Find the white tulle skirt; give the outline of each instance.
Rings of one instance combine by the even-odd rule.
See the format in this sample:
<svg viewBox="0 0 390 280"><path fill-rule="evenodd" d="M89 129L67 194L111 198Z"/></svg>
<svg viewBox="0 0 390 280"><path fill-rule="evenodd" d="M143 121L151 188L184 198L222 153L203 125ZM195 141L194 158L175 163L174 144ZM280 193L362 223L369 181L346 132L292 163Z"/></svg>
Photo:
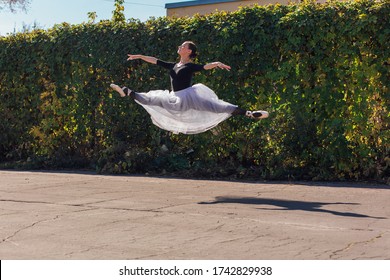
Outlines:
<svg viewBox="0 0 390 280"><path fill-rule="evenodd" d="M155 125L163 129L174 133L193 134L204 132L216 126L221 122L230 117L237 106L219 99L215 93L209 88L202 84L197 84L190 87L176 92L165 90L155 90L144 93L136 93L135 98L136 102L143 106L150 115L152 120Z"/></svg>

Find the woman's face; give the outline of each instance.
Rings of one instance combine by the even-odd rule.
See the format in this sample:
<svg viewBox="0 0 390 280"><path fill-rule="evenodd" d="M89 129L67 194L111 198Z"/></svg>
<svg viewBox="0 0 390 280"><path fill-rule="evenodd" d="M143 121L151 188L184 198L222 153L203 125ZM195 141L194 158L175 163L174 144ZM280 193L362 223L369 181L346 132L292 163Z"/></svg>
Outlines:
<svg viewBox="0 0 390 280"><path fill-rule="evenodd" d="M177 53L181 56L186 56L191 54L192 50L188 48L188 43L184 42L183 44L178 47L178 49Z"/></svg>

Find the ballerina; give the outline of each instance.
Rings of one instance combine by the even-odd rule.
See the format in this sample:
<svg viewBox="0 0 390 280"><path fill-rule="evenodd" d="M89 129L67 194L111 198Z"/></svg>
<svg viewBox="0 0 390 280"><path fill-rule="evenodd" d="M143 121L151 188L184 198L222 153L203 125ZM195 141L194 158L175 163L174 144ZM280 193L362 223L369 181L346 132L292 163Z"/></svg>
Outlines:
<svg viewBox="0 0 390 280"><path fill-rule="evenodd" d="M237 106L219 99L213 90L202 84L198 84L192 85L192 78L195 72L217 68L230 71L232 67L220 62L214 62L203 65L193 63L193 59L197 56L197 46L191 41L186 41L179 46L177 52L180 57L179 63L166 62L154 57L149 56L128 54L128 60L140 59L146 62L158 65L169 70L171 83L172 91L164 90L154 90L144 93L134 91L126 87L121 87L115 84L110 84L111 88L118 92L122 97L130 96L149 113L154 124L163 129L174 133L195 134L206 131L216 126L221 122L234 115L242 115L256 120L269 117L268 111L251 111L245 110Z"/></svg>

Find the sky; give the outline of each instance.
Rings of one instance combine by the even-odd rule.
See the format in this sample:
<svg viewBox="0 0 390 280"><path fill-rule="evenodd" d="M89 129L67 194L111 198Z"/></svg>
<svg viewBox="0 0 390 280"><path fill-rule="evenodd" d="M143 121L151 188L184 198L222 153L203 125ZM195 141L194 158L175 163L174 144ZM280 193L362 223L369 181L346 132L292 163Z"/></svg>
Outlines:
<svg viewBox="0 0 390 280"><path fill-rule="evenodd" d="M112 18L112 12L114 9L114 0L30 0L30 3L26 11L18 11L14 14L7 9L0 10L0 35L5 36L10 33L21 31L24 26L31 27L36 26L40 28L46 29L50 28L56 24L65 22L73 24L77 24L88 21L88 12L96 12L98 21ZM135 18L144 21L152 17L160 17L166 15L165 3L183 2L189 0L125 0L124 6L126 19Z"/></svg>

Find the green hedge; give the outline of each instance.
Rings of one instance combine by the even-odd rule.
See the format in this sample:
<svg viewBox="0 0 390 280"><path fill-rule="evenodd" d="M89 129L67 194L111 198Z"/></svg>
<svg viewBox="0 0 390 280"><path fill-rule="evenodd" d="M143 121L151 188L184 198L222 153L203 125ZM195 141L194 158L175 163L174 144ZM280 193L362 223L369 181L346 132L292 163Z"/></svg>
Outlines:
<svg viewBox="0 0 390 280"><path fill-rule="evenodd" d="M390 5L388 1L332 2L322 5L311 3L245 8L233 13L224 13L188 18L158 18L143 22L132 20L125 22L104 21L79 25L60 24L47 31L40 30L0 37L0 162L2 167L41 168L94 168L103 173L130 173L171 174L194 177L225 177L263 179L363 180L388 181L390 160L389 153L389 111ZM109 89L109 84L113 82L141 91L170 88L169 79L164 69L139 61L126 62L126 53L141 53L172 61L177 59L176 47L185 40L194 40L200 51L199 63L221 60L232 67L232 71L203 72L195 77L195 82L204 83L216 91L220 98L249 109L264 109L270 112L270 118L256 122L240 117L231 118L211 131L197 135L173 135L154 126L146 112L131 100L121 99Z"/></svg>

